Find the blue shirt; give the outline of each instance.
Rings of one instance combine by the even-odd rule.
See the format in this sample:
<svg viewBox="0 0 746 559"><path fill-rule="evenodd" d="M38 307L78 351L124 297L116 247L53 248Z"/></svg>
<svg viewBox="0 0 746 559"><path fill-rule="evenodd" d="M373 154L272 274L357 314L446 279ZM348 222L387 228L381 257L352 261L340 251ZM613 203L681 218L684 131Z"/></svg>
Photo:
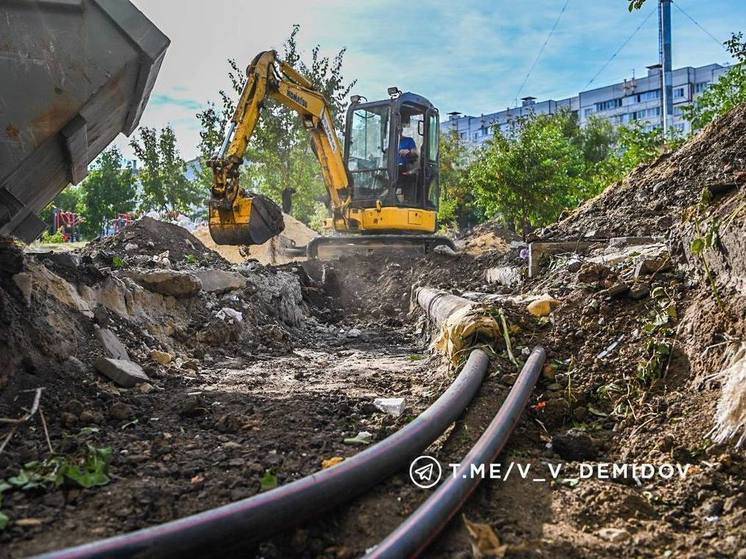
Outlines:
<svg viewBox="0 0 746 559"><path fill-rule="evenodd" d="M400 139L399 150L405 149L412 150L416 150L416 144L413 138L405 136L402 136ZM398 165L405 165L410 161L399 153L398 158Z"/></svg>

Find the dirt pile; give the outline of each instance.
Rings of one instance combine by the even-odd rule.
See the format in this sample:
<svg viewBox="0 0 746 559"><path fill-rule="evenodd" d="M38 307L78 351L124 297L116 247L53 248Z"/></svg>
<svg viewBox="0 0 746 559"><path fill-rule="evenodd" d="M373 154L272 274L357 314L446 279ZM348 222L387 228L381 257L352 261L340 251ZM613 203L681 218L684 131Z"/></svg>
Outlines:
<svg viewBox="0 0 746 559"><path fill-rule="evenodd" d="M717 191L746 182L746 110L746 106L741 106L709 126L675 152L664 154L651 164L640 166L620 183L611 187L595 198L583 204L566 218L538 233L538 237L545 239L574 239L586 237L601 238L629 235L645 236L667 234L673 223L684 218L683 212L701 200L705 187Z"/></svg>
<svg viewBox="0 0 746 559"><path fill-rule="evenodd" d="M505 253L522 241L521 238L509 228L505 227L499 220L493 220L477 226L459 236L456 241L457 247L465 252L476 256L487 253Z"/></svg>
<svg viewBox="0 0 746 559"><path fill-rule="evenodd" d="M148 217L143 217L113 236L99 239L87 244L80 252L81 256L94 258L100 256L107 258L118 257L122 259L132 258L136 260L145 257L160 257L169 259L173 265L203 263L204 265L223 266L226 262L219 254L209 248L183 227Z"/></svg>
<svg viewBox="0 0 746 559"><path fill-rule="evenodd" d="M198 229L194 234L205 246L216 252L231 263L241 263L249 259L254 259L265 265L281 265L294 261L299 257L287 253L286 249L304 246L319 234L288 214L283 214L285 229L281 234L260 245L248 246L240 246L218 245L213 241L207 228Z"/></svg>

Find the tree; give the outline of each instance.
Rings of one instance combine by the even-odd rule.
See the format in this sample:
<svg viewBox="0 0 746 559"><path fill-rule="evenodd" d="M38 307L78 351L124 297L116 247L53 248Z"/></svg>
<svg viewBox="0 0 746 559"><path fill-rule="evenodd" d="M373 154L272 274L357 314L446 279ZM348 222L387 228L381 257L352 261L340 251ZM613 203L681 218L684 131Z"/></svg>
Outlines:
<svg viewBox="0 0 746 559"><path fill-rule="evenodd" d="M456 226L461 229L467 228L475 225L481 221L481 208L477 206L473 192L467 179L469 167L469 150L459 137L457 131L453 130L440 136L440 203L438 217L440 223L447 226Z"/></svg>
<svg viewBox="0 0 746 559"><path fill-rule="evenodd" d="M199 182L192 182L187 179L185 161L180 157L176 144L176 137L172 128L168 126L159 132L153 128L143 127L139 129L139 138L133 138L130 144L142 165L138 178L142 190L140 208L144 211L178 211L184 213L194 213L195 207L204 208L207 193Z"/></svg>
<svg viewBox="0 0 746 559"><path fill-rule="evenodd" d="M308 224L313 219L318 221L318 204L328 200L319 165L312 151L308 134L295 113L271 99L267 99L245 157L246 162L241 171L241 183L263 193L280 203L282 191L288 186L295 189L292 215ZM297 36L300 30L299 25L294 25L290 35L283 45L281 58L309 79L330 103L337 127L341 129L347 104L347 98L356 81L346 82L342 72L345 49L340 50L333 58L321 56L319 44L313 48L308 63L302 59L297 43ZM234 109L234 103L229 95L220 90L221 107L214 103L209 104L206 110L198 114L202 125L200 149L205 159L220 145L225 126ZM246 79L234 60L229 60L229 74L234 96L238 97Z"/></svg>
<svg viewBox="0 0 746 559"><path fill-rule="evenodd" d="M566 207L574 207L585 195L585 164L582 152L568 135L568 123L565 115L542 115L523 118L515 121L510 132L506 134L499 132L480 150L469 172L469 181L473 184L477 197L477 201L484 210L487 218L500 217L525 236L533 226L538 226L554 221Z"/></svg>
<svg viewBox="0 0 746 559"><path fill-rule="evenodd" d="M693 130L701 129L718 117L728 112L737 106L746 102L746 43L742 32L733 35L724 44L736 62L717 82L709 86L707 90L698 97L692 105L684 107L684 117L691 122Z"/></svg>
<svg viewBox="0 0 746 559"><path fill-rule="evenodd" d="M101 153L85 180L81 184L81 203L79 209L85 219L81 227L83 234L88 237L94 237L99 234L103 225L106 220L115 218L118 214L134 210L136 202L136 190L134 173L131 167L125 164L123 156L115 146Z"/></svg>

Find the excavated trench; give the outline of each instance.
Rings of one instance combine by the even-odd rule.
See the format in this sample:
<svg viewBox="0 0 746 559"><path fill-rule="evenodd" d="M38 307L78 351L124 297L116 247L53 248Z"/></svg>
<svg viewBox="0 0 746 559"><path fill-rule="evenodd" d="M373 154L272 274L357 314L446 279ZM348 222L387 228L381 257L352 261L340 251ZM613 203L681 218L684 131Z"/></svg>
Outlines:
<svg viewBox="0 0 746 559"><path fill-rule="evenodd" d="M425 554L434 557L742 557L744 547L746 459L734 440L712 434L728 412L737 419L746 332L743 263L745 162L742 155L746 110L739 109L673 154L665 155L536 236L543 242L562 241L537 261L530 278L521 246L511 245L487 225L465 243L472 253L412 260L380 258L266 268L250 263L232 267L191 237L145 220L122 236L88 246L79 260L51 254L22 255L10 245L0 245L0 417L19 418L31 407L36 388L43 387L40 403L50 435L47 443L40 412L19 427L0 454L0 479L17 481L3 492L2 510L11 520L0 534L0 556L19 557L155 525L251 496L319 470L324 461L350 457L364 447L344 442L367 431L375 442L398 430L445 391L456 371L428 350L427 327L409 306L414 287L444 289L503 312L515 364L501 338L496 341L488 375L467 412L427 450L444 463L459 462L494 418L532 347L545 346L548 360L525 414L499 461L531 468L531 475L485 481ZM405 470L342 507L259 543L217 550L215 554L269 557L359 557L395 530L431 493L413 486ZM17 479L25 464L50 458L49 444L57 455L80 461L92 448L111 448L110 482L85 489L67 479L24 487ZM101 329L112 331L149 379L133 388L122 388L95 370L96 361L107 351ZM599 468L606 464L672 464L688 468L687 476L636 481L627 477L583 477L583 467ZM380 411L372 402L378 397L405 397L406 409L397 418ZM692 252L699 234L718 230L717 242ZM558 479L547 479L548 465L563 467ZM642 244L614 236L655 237Z"/></svg>

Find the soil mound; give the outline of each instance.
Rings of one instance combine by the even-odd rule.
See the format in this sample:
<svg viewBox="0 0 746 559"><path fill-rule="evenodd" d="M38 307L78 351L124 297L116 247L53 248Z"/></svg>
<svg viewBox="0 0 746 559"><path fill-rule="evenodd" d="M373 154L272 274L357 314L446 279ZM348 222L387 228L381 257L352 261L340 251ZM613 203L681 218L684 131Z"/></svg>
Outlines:
<svg viewBox="0 0 746 559"><path fill-rule="evenodd" d="M285 229L281 234L260 245L244 246L217 245L210 235L207 227L196 230L195 235L205 246L221 255L225 259L232 263L240 263L250 259L254 259L265 265L271 264L276 265L286 264L297 259L297 257L287 254L285 248L304 246L319 234L300 221L287 214L283 214Z"/></svg>
<svg viewBox="0 0 746 559"><path fill-rule="evenodd" d="M98 239L88 244L80 253L84 256L94 256L100 253L106 253L124 258L136 255L152 257L161 255L168 250L168 258L174 263L187 261L198 262L215 266L227 265L226 260L216 252L207 247L196 237L181 226L165 222L148 217L144 217L125 228L114 236Z"/></svg>
<svg viewBox="0 0 746 559"><path fill-rule="evenodd" d="M746 106L742 106L717 120L675 152L663 154L651 164L640 166L621 182L609 188L598 196L588 201L572 212L567 218L540 232L539 237L546 239L602 238L627 235L644 236L665 234L674 222L681 219L683 211L700 200L704 188L716 191L746 180Z"/></svg>

